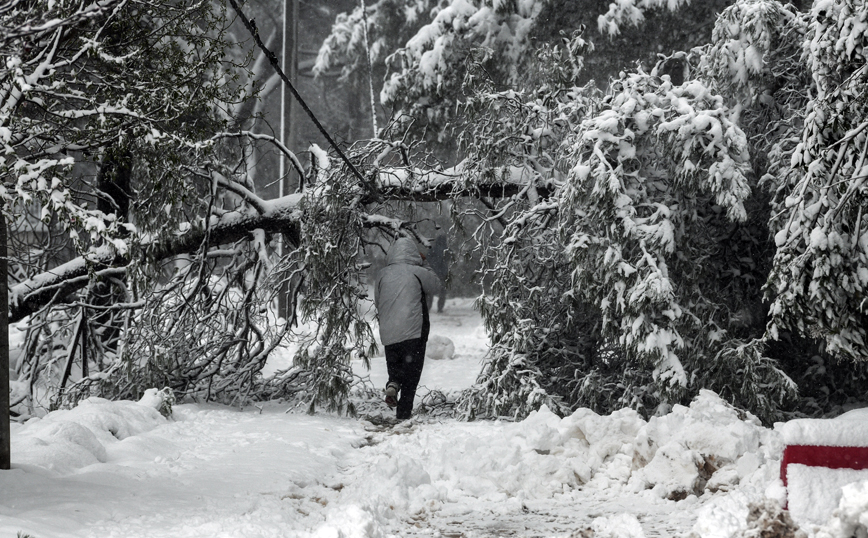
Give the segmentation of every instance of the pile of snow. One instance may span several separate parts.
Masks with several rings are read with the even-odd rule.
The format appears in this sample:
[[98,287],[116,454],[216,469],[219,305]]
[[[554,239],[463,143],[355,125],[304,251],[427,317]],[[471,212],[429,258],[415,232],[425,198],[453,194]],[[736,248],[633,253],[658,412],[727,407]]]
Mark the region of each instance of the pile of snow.
[[[762,427],[756,418],[735,409],[710,391],[703,391],[689,407],[675,406],[670,414],[645,421],[637,412],[626,408],[603,417],[586,408],[562,419],[544,407],[521,422],[431,424],[402,435],[387,436],[378,444],[362,448],[350,466],[348,485],[342,489],[340,507],[357,506],[371,515],[378,529],[387,529],[405,514],[428,518],[435,514],[448,514],[482,504],[509,513],[521,511],[526,502],[544,500],[578,491],[598,491],[610,495],[640,495],[652,502],[669,502],[755,482],[761,492],[775,476],[781,444],[775,432]],[[593,522],[592,529],[600,536],[643,536],[637,520],[613,518]],[[744,498],[740,528],[744,528],[749,500]],[[330,528],[338,534],[354,535],[352,528]]]
[[425,354],[425,359],[436,360],[453,360],[455,357],[455,346],[452,340],[447,337],[433,334],[429,336]]
[[108,461],[113,448],[122,440],[149,431],[167,421],[154,406],[128,401],[110,401],[102,398],[92,397],[82,401],[74,409],[53,411],[42,418],[33,418],[13,429],[11,448],[17,467],[35,466],[62,474],[67,474],[90,465]]
[[[799,529],[782,509],[785,491],[778,477],[784,440],[851,441],[863,434],[866,411],[854,411],[832,421],[792,421],[768,430],[752,415],[734,408],[710,391],[702,391],[689,406],[674,406],[670,413],[647,420],[628,408],[604,416],[583,408],[562,419],[544,407],[521,422],[438,422],[422,417],[383,431],[364,432],[370,424],[347,418],[288,414],[277,401],[248,411],[190,404],[176,406],[174,420],[168,420],[157,411],[171,405],[168,391],[148,390],[139,403],[89,398],[70,410],[56,411],[13,427],[13,471],[0,478],[0,534],[24,530],[36,536],[66,535],[73,536],[260,536],[385,538],[391,536],[447,535],[582,536],[633,538],[659,535],[698,538],[742,538],[761,535],[800,538],[845,538],[868,535],[868,481],[844,475],[835,495],[827,488],[804,502],[823,507],[824,517]],[[465,362],[468,340],[455,338],[461,352],[456,360],[431,364],[451,368],[458,387],[457,371],[463,368],[465,387],[476,375],[478,358]],[[827,476],[803,479],[828,485]]]
[[824,528],[817,529],[816,538],[848,538],[856,536],[868,536],[868,481],[862,481],[846,485],[842,489],[838,508],[833,513],[832,517]]
[[[635,452],[639,469],[633,478],[634,484],[652,488],[658,494],[674,500],[705,491],[727,490],[747,479],[751,479],[768,460],[779,460],[782,447],[779,437],[763,427],[756,417],[732,407],[711,391],[703,390],[688,408],[676,405],[668,415],[651,418],[638,437]],[[774,478],[773,469],[754,479],[764,481]]]

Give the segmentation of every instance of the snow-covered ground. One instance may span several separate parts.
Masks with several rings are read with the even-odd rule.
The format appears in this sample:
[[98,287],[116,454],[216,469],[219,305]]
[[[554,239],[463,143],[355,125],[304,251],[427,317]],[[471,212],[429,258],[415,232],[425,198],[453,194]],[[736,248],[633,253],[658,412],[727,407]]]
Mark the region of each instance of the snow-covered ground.
[[[358,419],[287,412],[287,405],[274,402],[241,410],[211,405],[176,404],[172,419],[165,419],[149,404],[92,399],[69,411],[58,411],[13,428],[13,470],[0,472],[0,537],[15,537],[19,531],[37,537],[306,537],[333,538],[543,536],[575,537],[736,536],[745,531],[750,504],[768,498],[782,500],[783,488],[778,478],[783,439],[780,428],[770,429],[725,404],[714,393],[704,392],[688,407],[676,407],[670,414],[647,421],[628,409],[604,417],[583,409],[563,419],[544,409],[522,422],[459,422],[420,416],[389,429]],[[455,359],[427,361],[419,398],[434,390],[455,391],[472,385],[486,349],[485,335],[468,299],[451,300],[443,314],[432,315],[432,333],[454,340]],[[868,481],[845,488],[840,511],[828,521],[800,520],[812,536],[849,537],[868,520]],[[385,385],[385,359],[375,356],[370,373],[354,365],[378,387]]]

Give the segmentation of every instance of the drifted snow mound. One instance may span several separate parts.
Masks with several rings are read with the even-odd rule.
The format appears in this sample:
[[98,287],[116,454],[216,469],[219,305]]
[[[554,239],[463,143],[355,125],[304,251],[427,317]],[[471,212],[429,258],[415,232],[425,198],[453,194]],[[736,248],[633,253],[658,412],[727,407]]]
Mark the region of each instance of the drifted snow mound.
[[861,537],[868,535],[868,482],[864,480],[847,485],[842,488],[842,495],[837,508],[833,513],[827,524],[816,533],[816,538],[849,538],[855,536]]
[[124,439],[149,431],[167,421],[153,406],[129,401],[110,401],[102,398],[92,397],[81,401],[74,409],[52,411],[42,418],[34,418],[13,429],[11,446],[14,465],[34,465],[63,475],[95,463],[106,462],[108,458],[107,448]]
[[451,360],[455,358],[455,347],[453,341],[445,336],[435,335],[430,335],[427,344],[425,356],[426,359],[435,360]]
[[[579,487],[614,494],[650,490],[659,497],[678,499],[710,489],[722,490],[742,480],[767,481],[759,467],[770,457],[764,432],[774,434],[763,428],[755,418],[733,408],[710,391],[703,391],[689,407],[676,406],[670,414],[645,421],[635,410],[623,409],[603,417],[588,409],[581,409],[562,419],[544,407],[521,422],[431,424],[400,435],[390,435],[358,452],[359,461],[350,465],[348,484],[341,492],[342,503],[354,504],[387,519],[398,514],[441,510],[449,506],[491,503],[508,512],[521,509],[523,499],[546,499]],[[606,527],[633,528],[629,522],[599,522],[601,535]]]
[[[629,481],[636,489],[651,488],[660,496],[678,500],[692,494],[699,495],[707,489],[714,491],[729,489],[755,473],[770,459],[778,459],[782,446],[779,436],[762,426],[759,420],[751,414],[735,409],[710,390],[702,390],[689,407],[676,405],[668,415],[651,418],[637,435],[635,447],[635,472]],[[763,476],[762,480],[772,480],[772,476]]]

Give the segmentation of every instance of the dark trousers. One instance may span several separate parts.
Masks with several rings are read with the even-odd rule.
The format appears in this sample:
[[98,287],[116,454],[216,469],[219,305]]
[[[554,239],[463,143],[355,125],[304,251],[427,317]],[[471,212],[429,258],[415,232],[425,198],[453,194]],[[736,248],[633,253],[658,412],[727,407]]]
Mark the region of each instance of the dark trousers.
[[385,346],[385,352],[389,381],[399,384],[401,388],[396,413],[397,419],[409,419],[412,413],[414,399],[423,368],[426,345],[426,340],[419,338],[403,341],[398,343]]
[[[442,312],[445,305],[446,299],[446,293],[445,286],[442,286],[440,290],[438,290],[437,311],[438,313]],[[427,299],[427,305],[429,312],[432,308],[434,301],[434,295],[430,295]]]

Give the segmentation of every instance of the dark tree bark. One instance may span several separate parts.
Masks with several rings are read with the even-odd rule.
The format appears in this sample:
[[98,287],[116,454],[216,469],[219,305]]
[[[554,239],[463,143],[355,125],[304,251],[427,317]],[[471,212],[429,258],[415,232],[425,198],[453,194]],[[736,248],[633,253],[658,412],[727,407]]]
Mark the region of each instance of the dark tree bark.
[[8,470],[11,466],[11,447],[9,374],[10,362],[9,358],[8,317],[8,286],[7,233],[6,223],[4,214],[0,210],[0,277],[3,281],[0,281],[0,470]]

